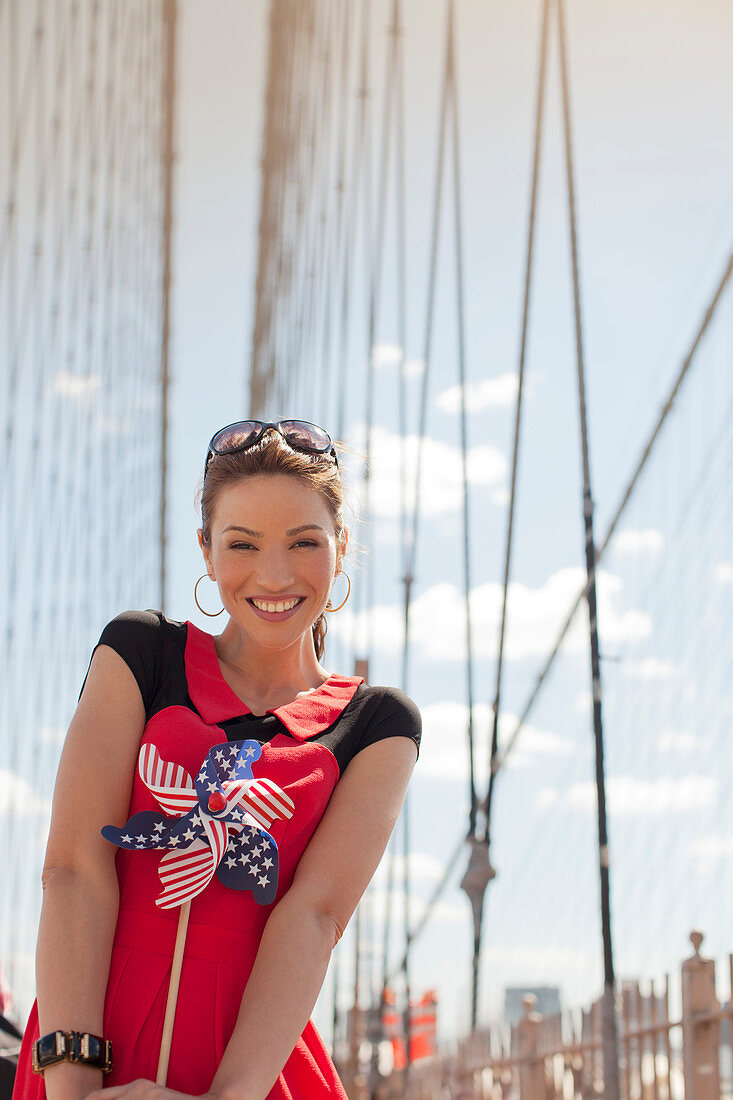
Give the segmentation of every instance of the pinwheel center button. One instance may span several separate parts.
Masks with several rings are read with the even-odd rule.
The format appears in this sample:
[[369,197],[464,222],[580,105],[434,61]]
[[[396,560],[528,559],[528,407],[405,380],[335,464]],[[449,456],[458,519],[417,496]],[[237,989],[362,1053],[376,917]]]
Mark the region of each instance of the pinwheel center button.
[[220,791],[214,791],[209,795],[208,804],[208,808],[211,813],[217,813],[224,809],[226,805],[226,798]]

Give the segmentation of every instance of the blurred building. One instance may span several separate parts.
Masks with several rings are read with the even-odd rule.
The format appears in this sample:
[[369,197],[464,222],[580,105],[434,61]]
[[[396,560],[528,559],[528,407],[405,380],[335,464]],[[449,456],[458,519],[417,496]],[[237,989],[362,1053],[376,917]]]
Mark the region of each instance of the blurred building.
[[504,1020],[507,1025],[514,1026],[524,1015],[523,999],[528,995],[534,995],[537,999],[535,1010],[543,1016],[556,1015],[561,1012],[561,1005],[560,988],[551,986],[519,986],[521,987],[506,987],[504,995]]

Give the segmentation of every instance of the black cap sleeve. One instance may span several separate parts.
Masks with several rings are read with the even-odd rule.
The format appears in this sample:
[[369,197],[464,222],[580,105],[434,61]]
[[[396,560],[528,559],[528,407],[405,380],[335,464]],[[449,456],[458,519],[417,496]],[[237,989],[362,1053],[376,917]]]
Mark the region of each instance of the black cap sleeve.
[[404,736],[413,740],[419,752],[422,725],[420,711],[412,699],[399,689],[390,687],[378,689],[383,693],[382,698],[371,719],[366,726],[356,752],[370,745],[392,736]]
[[[93,651],[92,656],[99,645],[107,645],[120,655],[132,672],[138,685],[148,718],[156,689],[163,626],[161,613],[150,610],[143,611],[133,610],[120,614],[105,626]],[[86,682],[86,675],[79,696]]]

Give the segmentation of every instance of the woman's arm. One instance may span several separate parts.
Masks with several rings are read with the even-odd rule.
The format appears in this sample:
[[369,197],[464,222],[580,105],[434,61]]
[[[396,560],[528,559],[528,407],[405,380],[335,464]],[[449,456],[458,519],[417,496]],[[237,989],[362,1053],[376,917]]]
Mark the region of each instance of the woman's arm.
[[265,1100],[308,1021],[325,976],[330,956],[380,860],[398,816],[417,755],[413,741],[397,735],[368,746],[353,759],[335,789],[322,820],[301,859],[292,886],[270,914],[242,1003],[236,1026],[211,1087],[211,1094],[236,1100]]
[[[102,1034],[104,1004],[118,903],[115,848],[100,835],[102,825],[126,821],[138,748],[145,721],[144,705],[132,672],[114,650],[102,644],[94,654],[85,686],[66,738],[55,786],[50,831],[43,872],[43,899],[36,959],[40,1035],[59,1029]],[[79,1100],[101,1085],[101,1071],[61,1062],[44,1073],[48,1100]]]

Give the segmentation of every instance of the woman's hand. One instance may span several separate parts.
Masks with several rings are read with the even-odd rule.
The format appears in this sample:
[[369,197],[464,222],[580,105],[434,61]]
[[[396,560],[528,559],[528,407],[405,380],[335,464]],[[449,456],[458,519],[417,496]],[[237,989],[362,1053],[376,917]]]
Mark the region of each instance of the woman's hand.
[[[145,1079],[139,1079],[127,1084],[96,1090],[88,1095],[84,1100],[117,1100],[122,1097],[128,1100],[192,1100],[192,1095],[167,1088]],[[212,1092],[201,1095],[197,1100],[224,1100],[224,1098]]]

